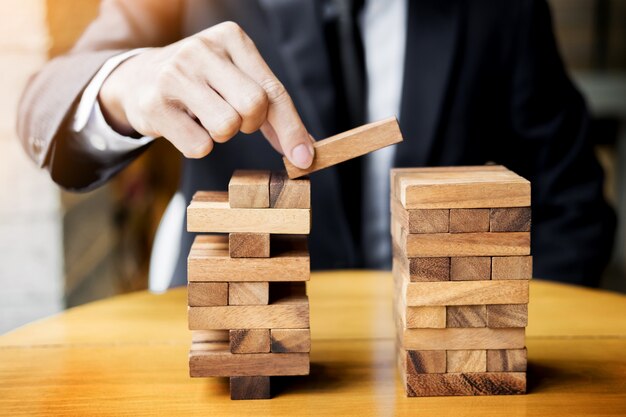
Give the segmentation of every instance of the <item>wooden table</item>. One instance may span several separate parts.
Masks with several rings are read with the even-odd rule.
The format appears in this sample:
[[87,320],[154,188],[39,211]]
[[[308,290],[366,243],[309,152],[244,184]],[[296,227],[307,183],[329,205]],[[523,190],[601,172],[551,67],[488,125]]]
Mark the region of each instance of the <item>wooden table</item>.
[[529,394],[520,396],[405,398],[395,366],[391,300],[391,278],[390,273],[351,271],[314,273],[309,284],[312,336],[311,375],[306,377],[275,378],[279,391],[273,400],[247,401],[230,401],[226,378],[192,379],[188,377],[187,358],[190,336],[186,328],[186,295],[183,288],[160,295],[139,292],[89,304],[23,327],[0,338],[0,415],[41,414],[64,415],[203,415],[316,415],[408,415],[429,414],[441,416],[475,415],[479,416],[574,415],[626,415],[626,296],[534,280],[531,284],[531,297],[527,343],[529,355]]

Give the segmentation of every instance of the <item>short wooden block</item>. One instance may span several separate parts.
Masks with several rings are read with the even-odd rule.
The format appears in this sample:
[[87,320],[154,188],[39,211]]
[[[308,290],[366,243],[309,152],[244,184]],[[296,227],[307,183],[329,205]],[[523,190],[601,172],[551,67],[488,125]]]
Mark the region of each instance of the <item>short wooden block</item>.
[[222,282],[190,282],[187,287],[188,291],[188,306],[224,306],[228,304],[228,283]]
[[403,334],[403,347],[408,350],[459,350],[478,349],[482,350],[491,349],[522,349],[525,345],[525,329],[521,328],[508,329],[474,328],[447,328],[445,329],[404,329]]
[[514,208],[492,208],[490,212],[490,232],[521,232],[530,231],[531,225],[531,207],[516,207]]
[[311,191],[310,180],[307,178],[289,179],[286,172],[272,172],[270,182],[270,207],[275,208],[298,208],[307,209],[311,207],[311,201],[310,197]]
[[502,280],[511,279],[515,280],[520,279],[531,279],[532,275],[532,256],[509,256],[505,257],[492,257],[492,280]]
[[270,376],[245,376],[243,377],[230,377],[230,390],[231,400],[242,400],[265,399],[271,399]]
[[407,230],[411,233],[447,233],[449,230],[449,223],[450,211],[446,209],[418,210],[407,210],[403,208],[400,202],[396,199],[391,199],[391,212],[393,217]]
[[487,306],[487,321],[488,327],[495,328],[503,328],[526,327],[528,323],[528,308],[527,304],[513,304],[511,305],[491,305]]
[[446,351],[442,350],[421,351],[413,350],[409,350],[401,353],[405,355],[406,369],[407,374],[439,373],[446,373]]
[[487,307],[484,305],[472,305],[468,306],[446,306],[446,327],[451,328],[466,328],[487,327]]
[[483,372],[487,371],[487,350],[447,350],[447,361],[446,372],[451,373],[462,373]]
[[279,353],[300,352],[310,352],[311,345],[310,330],[308,329],[272,329],[270,334],[271,342],[271,351]]
[[294,281],[307,281],[310,276],[310,263],[306,237],[272,237],[272,256],[268,258],[233,258],[229,257],[228,237],[223,235],[198,235],[195,239],[188,257],[188,280],[192,282],[201,281],[201,282],[216,281],[220,282],[237,280],[249,282]]
[[450,279],[456,281],[481,280],[491,280],[491,257],[452,257],[450,260]]
[[235,330],[230,330],[229,335],[230,349],[231,353],[245,354],[254,353],[266,353],[270,352],[270,329],[233,329]]
[[446,328],[446,306],[425,306],[423,307],[406,307],[406,313],[405,324],[407,328]]
[[406,283],[406,302],[408,306],[443,306],[466,305],[509,304],[523,304],[528,303],[529,280],[489,281],[461,281]]
[[490,210],[488,209],[450,209],[450,232],[453,233],[482,232],[489,232]]
[[219,233],[243,232],[254,233],[289,234],[310,234],[311,215],[310,209],[281,209],[277,208],[269,210],[262,208],[231,208],[228,201],[228,196],[226,192],[196,192],[187,210],[187,228],[188,232]]
[[303,328],[309,328],[309,305],[307,296],[282,299],[269,305],[245,306],[190,307],[188,309],[188,324],[190,330],[218,329],[244,329]]
[[236,170],[231,177],[228,188],[228,198],[230,207],[235,208],[266,208],[270,207],[270,171],[260,170]]
[[311,166],[306,169],[300,169],[293,165],[284,157],[283,159],[289,178],[297,178],[308,174],[366,154],[385,147],[402,141],[402,136],[395,116],[380,121],[364,125],[314,143],[315,155]]
[[450,272],[450,258],[407,258],[394,246],[394,264],[397,264],[397,269],[403,276],[407,276],[412,282],[443,281],[448,281]]
[[527,368],[527,351],[525,347],[524,349],[500,350],[487,350],[487,371],[492,372],[526,372]]
[[191,330],[192,338],[192,343],[200,343],[223,342],[229,342],[229,330]]
[[228,305],[267,305],[269,302],[269,282],[231,282],[229,286]]
[[487,395],[499,395],[522,394],[526,392],[526,373],[522,372],[484,372],[480,373],[456,373],[434,374],[421,374],[407,375],[406,391],[408,396],[412,397],[425,396],[464,396]]
[[232,258],[268,258],[270,255],[270,234],[264,233],[229,233],[229,256]]

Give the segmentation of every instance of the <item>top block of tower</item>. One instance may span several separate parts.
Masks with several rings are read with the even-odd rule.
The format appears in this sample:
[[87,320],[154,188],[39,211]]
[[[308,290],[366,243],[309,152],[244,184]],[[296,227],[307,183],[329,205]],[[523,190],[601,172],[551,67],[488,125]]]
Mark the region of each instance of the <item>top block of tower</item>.
[[531,205],[530,182],[522,177],[502,166],[492,165],[477,167],[443,167],[421,168],[404,168],[392,170],[391,179],[391,187],[393,195],[399,200],[405,209],[481,208],[508,207],[527,207]]

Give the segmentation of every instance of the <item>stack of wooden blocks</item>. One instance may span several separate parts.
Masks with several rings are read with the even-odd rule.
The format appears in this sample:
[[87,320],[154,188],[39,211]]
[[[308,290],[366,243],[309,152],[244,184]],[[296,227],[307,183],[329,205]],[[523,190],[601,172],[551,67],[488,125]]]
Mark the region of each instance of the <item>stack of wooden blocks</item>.
[[526,391],[526,363],[525,332],[532,263],[530,252],[530,182],[501,166],[473,167],[404,168],[391,170],[392,233],[394,245],[393,273],[395,286],[394,301],[398,339],[398,364],[408,396],[520,394]]
[[308,298],[306,294],[306,283],[310,275],[310,263],[306,237],[310,231],[310,183],[308,179],[289,180],[285,172],[271,173],[267,171],[236,171],[230,180],[228,192],[197,192],[187,210],[187,227],[190,232],[209,233],[228,233],[228,235],[197,235],[188,258],[188,314],[189,328],[192,332],[192,345],[189,358],[190,375],[194,377],[229,376],[231,399],[257,399],[270,398],[270,376],[305,375],[309,374],[310,331]]

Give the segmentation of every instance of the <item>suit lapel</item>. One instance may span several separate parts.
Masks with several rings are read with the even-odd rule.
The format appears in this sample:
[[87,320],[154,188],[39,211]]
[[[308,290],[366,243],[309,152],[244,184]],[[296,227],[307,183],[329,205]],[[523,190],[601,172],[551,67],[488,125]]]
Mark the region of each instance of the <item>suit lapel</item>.
[[400,121],[405,139],[398,147],[396,155],[396,166],[422,166],[427,165],[438,128],[456,52],[456,45],[459,34],[460,6],[457,0],[425,0],[413,1],[409,0],[405,65]]

